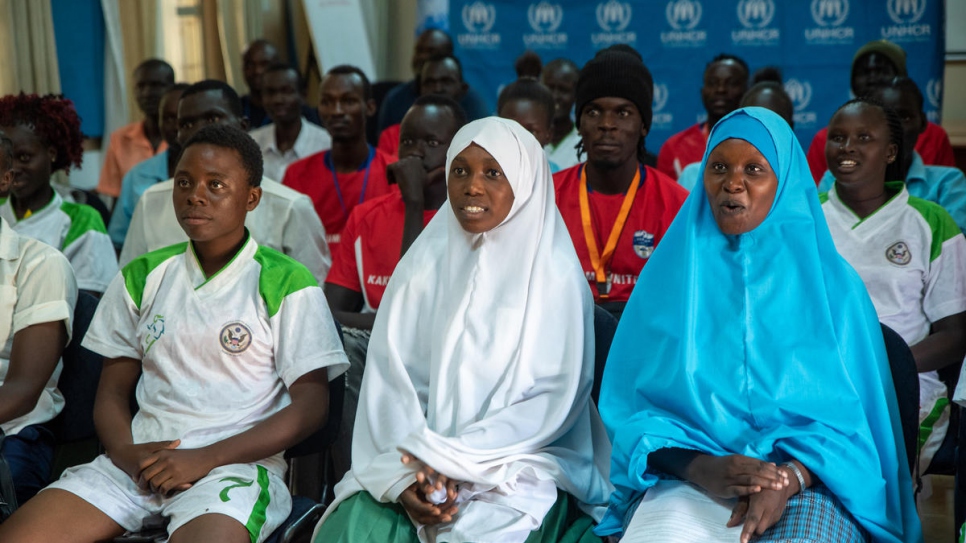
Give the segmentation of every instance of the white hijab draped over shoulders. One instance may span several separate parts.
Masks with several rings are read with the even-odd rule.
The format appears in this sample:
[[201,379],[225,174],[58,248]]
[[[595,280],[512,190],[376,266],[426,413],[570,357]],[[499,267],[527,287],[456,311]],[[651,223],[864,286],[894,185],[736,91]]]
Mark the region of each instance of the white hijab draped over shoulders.
[[461,226],[447,201],[402,259],[391,278],[373,328],[352,444],[352,469],[336,489],[336,503],[363,489],[382,502],[395,501],[414,480],[415,467],[400,463],[401,451],[410,452],[429,466],[460,482],[461,506],[451,526],[433,527],[433,537],[420,528],[420,540],[458,540],[457,532],[473,534],[476,541],[514,541],[491,533],[511,524],[537,529],[556,499],[556,487],[571,493],[594,518],[599,520],[611,489],[607,480],[610,447],[590,395],[594,371],[593,301],[570,238],[556,207],[550,170],[542,148],[532,135],[515,122],[493,117],[469,123],[455,135],[447,154],[446,172],[457,154],[475,142],[497,159],[515,195],[511,210],[502,224],[483,234],[469,234]]

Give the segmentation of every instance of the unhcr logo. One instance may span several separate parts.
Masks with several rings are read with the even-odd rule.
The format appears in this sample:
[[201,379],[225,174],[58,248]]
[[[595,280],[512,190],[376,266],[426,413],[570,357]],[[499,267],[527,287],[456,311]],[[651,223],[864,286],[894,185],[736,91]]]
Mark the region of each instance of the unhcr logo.
[[602,31],[591,35],[592,42],[595,46],[604,47],[616,43],[624,43],[633,44],[636,40],[636,32],[627,30],[632,20],[633,13],[630,3],[615,0],[598,3],[595,13],[598,25]]
[[942,80],[934,79],[930,79],[926,87],[927,93],[927,98],[931,106],[935,108],[940,108],[942,99],[942,87],[943,85]]
[[889,16],[898,25],[913,24],[919,21],[922,17],[926,8],[926,0],[888,0],[887,5]]
[[596,11],[596,16],[598,24],[603,31],[608,32],[622,32],[629,24],[631,20],[632,14],[631,6],[626,3],[622,3],[615,0],[611,0],[605,3],[598,4]]
[[467,4],[462,11],[462,17],[465,28],[470,32],[482,34],[489,32],[495,23],[496,17],[496,11],[493,5],[478,1],[471,4]]
[[926,111],[926,115],[929,121],[936,123],[940,122],[939,115],[939,110],[941,109],[943,84],[942,79],[930,79],[926,86],[926,98],[932,107],[932,108]]
[[768,27],[775,15],[776,7],[773,0],[741,0],[737,6],[737,16],[743,28],[738,30],[733,30],[731,34],[733,43],[745,45],[776,45],[780,35],[779,29]]
[[812,17],[817,26],[805,29],[804,34],[807,41],[812,44],[848,44],[853,41],[855,34],[854,28],[850,26],[843,26],[849,15],[850,7],[848,0],[812,0],[810,7]]
[[707,37],[707,31],[697,28],[701,21],[703,9],[701,3],[697,0],[671,0],[666,7],[666,18],[672,30],[661,32],[661,40],[663,45],[681,47],[704,47]]
[[817,119],[817,114],[813,111],[808,110],[812,97],[812,85],[807,81],[800,81],[794,78],[789,80],[784,84],[784,88],[789,97],[792,101],[794,109],[794,120],[797,128],[801,125],[813,125]]
[[742,0],[738,3],[737,10],[739,20],[744,27],[750,29],[759,29],[768,26],[771,22],[775,14],[775,3],[771,0]]
[[931,34],[931,25],[921,22],[928,6],[928,0],[887,0],[886,7],[889,17],[895,24],[891,26],[885,26],[880,29],[882,38],[898,42],[921,41],[928,40]]
[[528,10],[528,19],[532,29],[536,32],[547,33],[555,32],[561,24],[563,19],[563,10],[559,4],[553,4],[545,1],[537,4],[531,4]]
[[700,2],[695,0],[673,0],[667,5],[666,12],[666,16],[669,24],[676,30],[692,30],[700,23],[702,12],[702,7]]
[[669,91],[667,85],[663,83],[655,83],[653,87],[652,110],[652,128],[668,128],[673,122],[673,113],[663,111],[667,104],[669,96]]
[[848,0],[813,0],[811,4],[811,13],[814,21],[821,27],[836,27],[841,25],[847,19],[849,12],[849,4]]
[[464,26],[468,32],[458,36],[458,40],[461,46],[471,48],[496,48],[500,43],[500,34],[490,32],[495,24],[497,15],[495,6],[490,3],[479,1],[463,6],[461,15]]
[[559,5],[546,1],[530,4],[527,13],[528,21],[534,33],[523,34],[524,45],[530,48],[558,48],[567,45],[567,34],[556,32],[562,23],[564,14],[563,8]]

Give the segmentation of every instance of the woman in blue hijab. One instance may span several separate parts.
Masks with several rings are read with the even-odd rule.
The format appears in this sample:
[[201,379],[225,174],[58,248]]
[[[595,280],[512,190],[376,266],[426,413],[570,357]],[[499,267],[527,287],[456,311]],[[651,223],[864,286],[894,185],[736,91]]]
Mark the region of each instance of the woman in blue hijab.
[[922,542],[901,435],[895,394],[876,313],[860,278],[835,250],[804,155],[790,127],[780,116],[761,108],[742,108],[723,118],[712,130],[702,166],[704,189],[693,191],[642,273],[619,326],[605,370],[599,407],[613,444],[611,479],[616,488],[598,534],[624,536],[623,541],[831,541]]

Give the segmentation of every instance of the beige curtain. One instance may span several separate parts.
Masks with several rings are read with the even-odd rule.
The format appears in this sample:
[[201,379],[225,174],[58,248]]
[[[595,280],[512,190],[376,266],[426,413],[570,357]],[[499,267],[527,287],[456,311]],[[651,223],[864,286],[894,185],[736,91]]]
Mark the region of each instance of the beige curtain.
[[219,41],[226,82],[238,90],[241,95],[246,87],[242,71],[242,55],[248,43],[253,40],[262,36],[261,13],[261,2],[257,0],[216,0],[217,10],[217,33]]
[[260,38],[267,39],[276,45],[284,60],[286,49],[284,21],[285,11],[285,3],[274,0],[205,0],[205,25],[206,42],[212,45],[217,44],[217,51],[213,46],[211,53],[207,58],[209,76],[223,79],[235,88],[241,95],[248,92],[242,70],[242,56],[249,43]]
[[21,92],[44,94],[49,93],[59,93],[61,89],[50,0],[0,0],[0,51],[4,52],[0,57],[0,95]]
[[123,63],[123,76],[126,81],[126,103],[129,119],[139,119],[141,115],[135,99],[131,77],[138,64],[149,58],[164,58],[163,36],[159,29],[162,17],[160,0],[106,0],[115,4],[120,22]]

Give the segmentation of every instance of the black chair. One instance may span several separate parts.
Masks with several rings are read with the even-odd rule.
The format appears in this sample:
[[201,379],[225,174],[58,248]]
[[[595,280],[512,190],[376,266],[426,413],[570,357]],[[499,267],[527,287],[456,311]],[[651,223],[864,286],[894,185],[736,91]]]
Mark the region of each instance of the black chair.
[[[966,437],[966,421],[962,415],[962,407],[950,401],[950,413],[947,432],[940,447],[936,452],[928,468],[922,475],[949,475],[955,477],[954,488],[954,523],[953,530],[957,541],[959,537],[959,529],[966,520],[966,480],[962,479],[966,471],[966,447],[959,446]],[[957,386],[960,373],[962,369],[962,362],[939,370],[939,378],[946,385],[949,392],[950,399]],[[920,481],[916,480],[917,486]]]
[[612,342],[617,329],[618,321],[616,317],[606,309],[595,304],[594,313],[595,343],[595,376],[592,391],[592,398],[596,405],[599,403],[599,398],[600,390],[604,369]]
[[76,188],[71,188],[70,192],[76,203],[88,205],[94,208],[101,216],[106,227],[109,224],[112,212],[104,202],[100,198],[94,190],[84,190]]
[[918,455],[919,413],[919,386],[918,369],[911,351],[901,336],[883,323],[881,327],[891,371],[896,394],[907,459],[911,473],[915,474],[915,467]]
[[58,478],[65,468],[92,461],[99,453],[100,447],[93,421],[94,403],[103,361],[101,356],[81,346],[98,304],[98,299],[92,295],[82,291],[78,296],[73,318],[71,340],[62,354],[63,369],[58,381],[58,387],[65,399],[65,406],[61,413],[48,424],[56,440],[51,480]]

